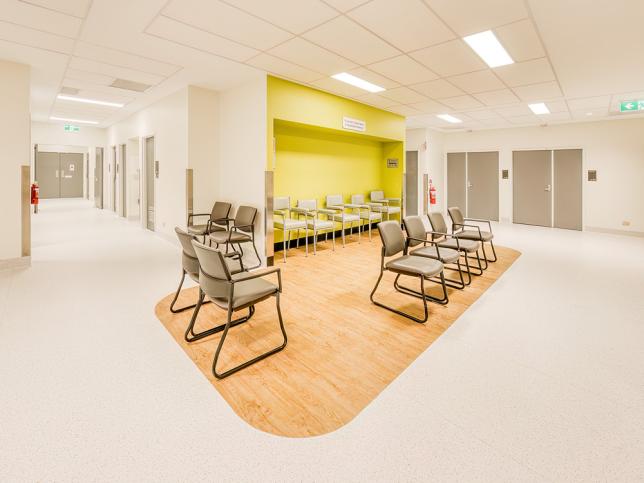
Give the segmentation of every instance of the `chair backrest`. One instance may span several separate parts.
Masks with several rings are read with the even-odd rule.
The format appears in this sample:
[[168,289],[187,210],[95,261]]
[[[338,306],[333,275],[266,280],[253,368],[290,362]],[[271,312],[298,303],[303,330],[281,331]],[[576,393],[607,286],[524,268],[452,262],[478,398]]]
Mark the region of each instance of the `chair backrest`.
[[463,225],[464,223],[464,217],[460,208],[456,207],[449,207],[448,210],[449,215],[452,221],[453,225]]
[[197,275],[199,272],[199,263],[194,249],[191,242],[197,238],[178,227],[175,227],[175,231],[182,247],[182,266],[185,271],[190,274]]
[[231,203],[226,202],[222,202],[216,201],[213,206],[210,217],[210,220],[214,222],[228,218],[232,206]]
[[351,203],[354,204],[359,204],[364,205],[365,203],[365,198],[364,194],[355,194],[351,196]]
[[242,228],[238,228],[242,231],[247,232],[252,232],[254,228],[254,224],[257,213],[257,209],[253,207],[245,206],[240,206],[237,211],[235,216],[234,225]]
[[290,197],[275,197],[273,207],[274,211],[288,210],[290,207]]
[[[426,239],[426,231],[425,226],[420,216],[409,216],[404,218],[403,222],[408,236],[415,239],[419,239],[423,240]],[[409,246],[415,246],[423,242],[415,240],[408,239]]]
[[384,191],[380,190],[375,190],[377,191],[371,191],[370,194],[370,200],[372,201],[376,201],[383,200],[384,198]]
[[446,233],[448,232],[446,223],[442,213],[436,212],[434,213],[430,213],[427,215],[433,231],[442,233]]
[[403,251],[404,247],[404,239],[403,232],[397,221],[392,220],[390,221],[385,221],[378,224],[378,229],[383,245],[383,252],[385,257],[393,256]]
[[195,240],[191,242],[197,255],[200,266],[199,275],[199,284],[202,291],[210,298],[220,298],[228,299],[231,280],[231,276],[224,258],[220,250],[209,247]]
[[334,194],[332,195],[327,195],[326,198],[326,206],[340,206],[344,204],[343,197],[342,195],[338,194]]
[[306,199],[304,200],[298,200],[297,205],[297,207],[310,210],[316,210],[317,208],[317,200],[315,199]]

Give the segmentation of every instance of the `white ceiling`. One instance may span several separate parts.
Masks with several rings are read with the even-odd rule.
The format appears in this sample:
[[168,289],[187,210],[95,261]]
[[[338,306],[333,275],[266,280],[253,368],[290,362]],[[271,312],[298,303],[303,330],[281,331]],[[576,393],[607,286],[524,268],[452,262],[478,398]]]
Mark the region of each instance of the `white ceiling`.
[[[264,71],[407,116],[408,126],[446,129],[483,129],[637,116],[618,114],[620,100],[644,98],[644,64],[639,61],[644,48],[644,31],[637,28],[637,19],[644,17],[644,0],[629,0],[371,0],[0,0],[0,58],[32,65],[32,118],[44,122],[52,116],[97,120],[102,127],[110,125],[189,83],[223,90]],[[490,70],[461,38],[491,28],[516,62]],[[124,108],[93,106],[55,99],[62,87],[79,89],[79,96],[124,103]],[[343,70],[387,88],[381,94],[370,94],[329,77]],[[109,87],[116,78],[152,85],[143,93]],[[546,102],[552,114],[537,117],[526,107],[529,102]],[[462,119],[464,124],[451,125],[435,117],[446,112]]]

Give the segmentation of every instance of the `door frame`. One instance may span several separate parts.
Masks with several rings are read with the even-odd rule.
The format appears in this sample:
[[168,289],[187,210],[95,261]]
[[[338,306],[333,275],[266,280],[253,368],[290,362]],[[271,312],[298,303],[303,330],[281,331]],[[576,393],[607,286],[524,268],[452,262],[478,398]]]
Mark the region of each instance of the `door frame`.
[[[445,199],[447,203],[449,194],[448,191],[448,171],[447,167],[448,161],[448,154],[465,153],[465,201],[464,214],[467,218],[469,209],[469,185],[468,156],[469,153],[481,153],[494,152],[498,153],[498,169],[501,170],[502,149],[498,148],[489,148],[485,149],[449,150],[444,153],[444,181],[443,185],[445,188]],[[499,221],[500,223],[501,189],[501,184],[502,178],[499,171],[498,175],[499,183],[498,197],[499,215]],[[449,208],[447,205],[445,209]]]
[[[139,136],[140,160],[141,173],[140,180],[140,191],[141,195],[140,212],[140,219],[141,225],[144,229],[148,229],[148,200],[147,165],[147,140],[154,137],[154,148],[155,154],[153,162],[153,171],[156,161],[157,146],[155,133],[151,133],[143,136]],[[153,195],[154,203],[154,218],[153,222],[154,226],[154,231],[157,231],[157,179],[153,172],[153,177],[154,191]]]

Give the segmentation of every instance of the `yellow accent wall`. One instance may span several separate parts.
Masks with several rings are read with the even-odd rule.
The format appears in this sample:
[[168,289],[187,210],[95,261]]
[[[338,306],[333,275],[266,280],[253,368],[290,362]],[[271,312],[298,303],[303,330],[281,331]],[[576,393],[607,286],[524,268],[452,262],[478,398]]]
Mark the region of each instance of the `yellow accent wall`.
[[[357,102],[277,78],[269,76],[267,88],[267,116],[268,140],[267,150],[268,170],[274,170],[274,196],[290,196],[293,205],[300,199],[316,198],[322,208],[326,194],[343,194],[347,203],[351,194],[362,193],[368,200],[368,194],[371,190],[384,189],[387,197],[400,197],[403,183],[405,124],[404,117]],[[366,131],[362,133],[342,130],[342,121],[344,116],[366,121]],[[396,158],[400,161],[397,169],[387,168],[387,158]],[[275,242],[281,242],[281,233],[275,232]]]

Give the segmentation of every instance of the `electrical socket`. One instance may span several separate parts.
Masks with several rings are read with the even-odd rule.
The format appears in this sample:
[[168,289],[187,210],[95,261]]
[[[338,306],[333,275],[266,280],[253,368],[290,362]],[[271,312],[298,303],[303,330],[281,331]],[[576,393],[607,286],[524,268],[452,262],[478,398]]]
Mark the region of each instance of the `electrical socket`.
[[622,226],[626,226],[627,227],[631,225],[631,222],[629,220],[626,220],[622,221]]

